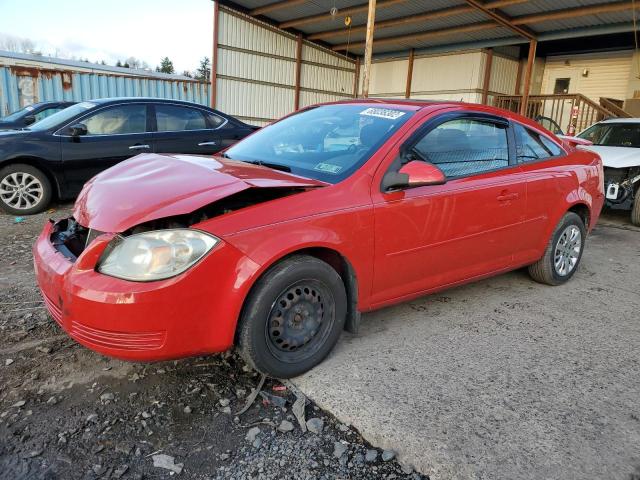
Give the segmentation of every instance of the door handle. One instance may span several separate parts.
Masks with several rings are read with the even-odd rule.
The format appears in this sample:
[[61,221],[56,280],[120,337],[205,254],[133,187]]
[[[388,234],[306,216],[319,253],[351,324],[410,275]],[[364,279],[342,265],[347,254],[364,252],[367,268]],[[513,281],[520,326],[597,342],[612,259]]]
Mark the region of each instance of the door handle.
[[215,141],[208,141],[204,142],[198,143],[198,146],[216,146],[218,143]]
[[497,197],[498,202],[499,201],[505,201],[514,200],[520,197],[518,193],[503,193]]
[[148,149],[151,147],[147,144],[138,144],[127,147],[131,150],[137,150]]

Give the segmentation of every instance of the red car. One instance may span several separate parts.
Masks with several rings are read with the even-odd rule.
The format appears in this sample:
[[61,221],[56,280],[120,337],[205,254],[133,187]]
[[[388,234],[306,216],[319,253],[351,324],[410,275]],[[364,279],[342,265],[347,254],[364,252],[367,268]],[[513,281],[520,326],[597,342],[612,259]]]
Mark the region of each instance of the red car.
[[73,217],[46,224],[33,250],[38,283],[52,317],[79,343],[104,354],[130,360],[159,360],[220,352],[237,345],[251,366],[276,377],[292,377],[312,368],[328,354],[344,328],[356,331],[361,313],[528,265],[533,280],[557,286],[572,278],[581,259],[587,234],[597,222],[604,199],[602,164],[597,154],[577,149],[524,117],[494,108],[450,102],[385,101],[363,100],[314,106],[287,117],[249,136],[218,157],[142,154],[99,174],[86,184],[75,205]]

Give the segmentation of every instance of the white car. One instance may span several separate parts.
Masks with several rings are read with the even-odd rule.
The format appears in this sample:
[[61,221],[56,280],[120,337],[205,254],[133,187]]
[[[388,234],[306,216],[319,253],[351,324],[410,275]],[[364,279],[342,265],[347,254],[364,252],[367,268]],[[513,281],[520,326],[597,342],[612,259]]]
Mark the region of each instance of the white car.
[[577,137],[592,142],[592,145],[581,147],[599,154],[602,159],[604,168],[604,182],[606,197],[606,206],[615,209],[622,209],[631,210],[631,222],[640,227],[640,118],[618,118],[606,120],[596,123],[577,135]]

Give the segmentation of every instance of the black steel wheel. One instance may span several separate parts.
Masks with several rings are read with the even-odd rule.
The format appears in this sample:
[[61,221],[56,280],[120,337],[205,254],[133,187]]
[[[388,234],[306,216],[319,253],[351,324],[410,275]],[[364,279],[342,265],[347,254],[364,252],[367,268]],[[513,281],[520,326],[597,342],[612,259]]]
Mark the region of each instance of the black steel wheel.
[[260,371],[279,378],[289,378],[305,372],[323,360],[335,344],[344,326],[347,308],[347,299],[342,279],[332,267],[317,258],[299,255],[288,258],[272,267],[255,285],[245,304],[238,328],[238,342],[242,355],[251,366]]

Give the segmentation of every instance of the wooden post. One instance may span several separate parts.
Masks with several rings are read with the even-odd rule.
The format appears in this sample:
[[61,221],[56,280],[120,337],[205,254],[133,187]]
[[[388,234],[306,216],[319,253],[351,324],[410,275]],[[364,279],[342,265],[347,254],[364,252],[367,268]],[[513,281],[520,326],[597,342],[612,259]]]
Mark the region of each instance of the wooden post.
[[360,57],[356,58],[354,75],[353,90],[353,98],[357,98],[358,97],[360,70]]
[[213,45],[210,74],[210,100],[211,108],[216,108],[217,98],[217,81],[218,47],[219,4],[217,0],[213,0]]
[[407,73],[405,93],[405,98],[410,98],[411,94],[412,78],[413,74],[414,54],[415,50],[412,48],[409,53]]
[[530,92],[531,80],[533,72],[537,45],[537,40],[531,40],[529,44],[529,49],[527,65],[525,73],[522,98],[520,109],[520,114],[526,116],[527,110],[527,105]]
[[484,106],[487,104],[489,88],[490,84],[493,55],[493,49],[489,48],[486,53],[487,56],[486,61],[484,73],[482,92],[482,98],[481,102]]
[[369,0],[367,22],[365,49],[364,62],[363,85],[363,97],[367,98],[369,94],[369,88],[371,68],[371,63],[373,43],[373,39],[375,24],[375,18],[376,0]]
[[301,73],[302,49],[303,45],[302,38],[302,34],[297,34],[296,52],[295,75],[294,105],[294,111],[299,110],[300,102],[300,95]]

